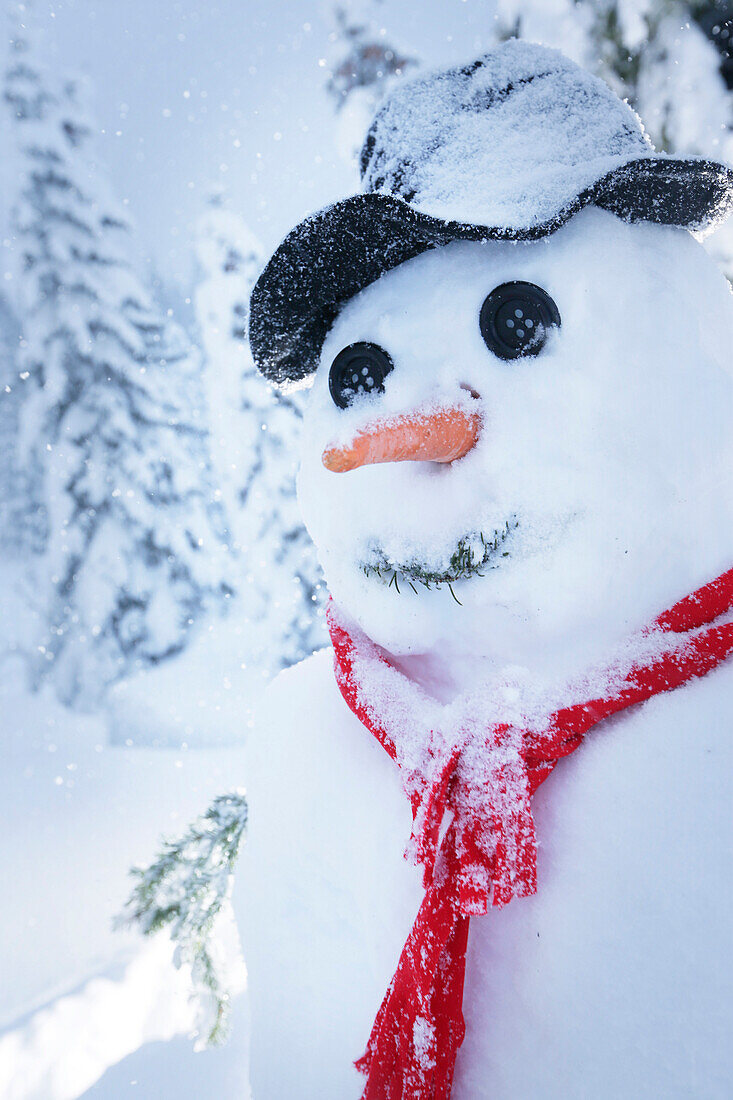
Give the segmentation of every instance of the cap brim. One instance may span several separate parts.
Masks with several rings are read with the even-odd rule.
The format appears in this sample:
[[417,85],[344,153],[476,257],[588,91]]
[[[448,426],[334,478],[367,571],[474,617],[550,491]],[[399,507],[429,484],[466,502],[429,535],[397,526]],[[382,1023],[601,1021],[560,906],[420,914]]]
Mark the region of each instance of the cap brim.
[[648,157],[630,161],[602,177],[545,222],[521,228],[478,225],[442,220],[421,212],[400,199],[379,193],[361,194],[342,200],[307,218],[287,235],[268,263],[253,289],[250,306],[249,341],[256,364],[264,375],[277,385],[296,384],[317,369],[322,344],[341,306],[383,274],[423,252],[456,240],[535,240],[551,234],[586,205],[594,204],[628,221],[643,220],[695,230],[709,229],[726,217],[733,204],[733,168],[703,159]]

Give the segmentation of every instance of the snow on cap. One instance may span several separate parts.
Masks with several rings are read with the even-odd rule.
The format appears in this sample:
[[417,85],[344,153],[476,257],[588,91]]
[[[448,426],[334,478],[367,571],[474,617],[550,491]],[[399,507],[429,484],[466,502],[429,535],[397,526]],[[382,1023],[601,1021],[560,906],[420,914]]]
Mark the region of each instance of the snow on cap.
[[655,154],[636,113],[603,82],[555,50],[512,39],[467,66],[438,72],[399,85],[378,113],[367,136],[360,159],[365,190],[398,196],[420,211],[437,218],[490,226],[523,229],[549,221],[580,193],[610,171],[632,160]]

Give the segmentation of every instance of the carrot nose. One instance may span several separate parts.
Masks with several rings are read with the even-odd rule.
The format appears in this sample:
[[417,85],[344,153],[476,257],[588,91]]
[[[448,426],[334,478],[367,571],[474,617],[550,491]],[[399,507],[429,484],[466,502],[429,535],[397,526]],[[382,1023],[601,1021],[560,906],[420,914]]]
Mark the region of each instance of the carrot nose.
[[416,412],[379,421],[359,432],[349,445],[329,447],[323,452],[322,460],[325,467],[332,472],[346,472],[367,464],[406,461],[430,461],[450,463],[464,456],[475,446],[481,432],[481,415],[477,412],[468,412],[461,408],[451,407],[422,413]]

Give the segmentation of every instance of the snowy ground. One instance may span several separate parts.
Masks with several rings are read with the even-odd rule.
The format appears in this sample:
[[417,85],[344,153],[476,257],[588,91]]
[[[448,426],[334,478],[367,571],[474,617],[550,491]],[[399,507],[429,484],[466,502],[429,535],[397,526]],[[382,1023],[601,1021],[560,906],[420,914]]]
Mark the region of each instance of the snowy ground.
[[[99,1098],[246,1096],[246,1030],[238,1010],[231,1044],[224,1050],[195,1054],[189,1037],[193,1019],[185,974],[172,967],[170,945],[164,938],[144,942],[133,933],[113,931],[112,924],[128,893],[128,867],[152,858],[161,835],[175,835],[217,795],[244,782],[241,745],[249,720],[249,710],[263,682],[239,665],[236,625],[229,621],[204,637],[188,656],[169,664],[157,680],[152,672],[114,693],[110,715],[84,716],[64,709],[49,694],[28,694],[20,657],[3,658],[0,697],[4,727],[0,745],[0,865],[4,870],[5,895],[0,914],[0,1096],[4,1100],[72,1100],[87,1095]],[[18,620],[14,595],[7,589],[0,608],[6,645]],[[190,720],[181,726],[181,715],[188,710]]]

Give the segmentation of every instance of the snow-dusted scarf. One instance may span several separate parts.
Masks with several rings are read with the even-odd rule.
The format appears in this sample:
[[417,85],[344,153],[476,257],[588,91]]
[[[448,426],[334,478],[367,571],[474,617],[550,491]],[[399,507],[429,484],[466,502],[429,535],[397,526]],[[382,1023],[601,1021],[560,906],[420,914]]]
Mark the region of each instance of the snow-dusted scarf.
[[706,674],[733,653],[733,569],[674,605],[639,636],[629,652],[642,655],[610,670],[598,697],[571,703],[522,728],[507,721],[453,732],[416,728],[418,690],[361,631],[346,628],[332,602],[328,612],[338,686],[348,706],[397,763],[413,812],[413,829],[407,854],[424,868],[425,895],[375,1021],[365,1054],[356,1064],[367,1078],[362,1100],[449,1100],[456,1056],[465,1032],[462,1005],[469,918],[537,891],[537,848],[530,798],[561,758],[575,751],[591,728],[612,714]]

